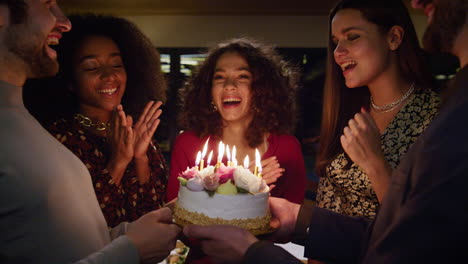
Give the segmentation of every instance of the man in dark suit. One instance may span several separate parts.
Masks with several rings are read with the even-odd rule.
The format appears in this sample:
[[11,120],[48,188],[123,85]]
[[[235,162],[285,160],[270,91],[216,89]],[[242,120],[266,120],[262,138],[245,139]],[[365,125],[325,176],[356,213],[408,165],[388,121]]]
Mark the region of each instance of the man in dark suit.
[[[345,216],[304,203],[300,206],[278,198],[270,198],[270,209],[280,225],[273,237],[285,241],[292,240],[297,243],[305,245],[305,256],[309,258],[340,263],[449,263],[456,260],[464,262],[468,260],[468,156],[468,45],[468,0],[412,0],[416,4],[421,4],[425,9],[429,24],[424,37],[424,45],[428,51],[450,52],[459,58],[461,69],[450,85],[450,93],[437,117],[409,151],[393,174],[391,183],[375,220]],[[210,227],[188,226],[183,230],[187,236],[202,239],[202,249],[215,260],[233,263],[239,262],[250,263],[302,263],[286,251],[268,241],[260,241],[246,231],[228,226],[214,226]]]

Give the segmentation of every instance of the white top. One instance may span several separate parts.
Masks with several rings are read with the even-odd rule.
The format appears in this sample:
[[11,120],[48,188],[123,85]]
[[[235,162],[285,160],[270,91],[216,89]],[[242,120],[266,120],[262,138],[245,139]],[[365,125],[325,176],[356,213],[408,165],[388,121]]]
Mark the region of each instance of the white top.
[[51,136],[25,109],[22,98],[22,88],[0,81],[0,263],[68,263],[80,261],[80,263],[138,263],[139,259],[137,249],[126,236],[121,236],[112,242],[106,223],[96,198],[89,173],[84,164],[65,147]]

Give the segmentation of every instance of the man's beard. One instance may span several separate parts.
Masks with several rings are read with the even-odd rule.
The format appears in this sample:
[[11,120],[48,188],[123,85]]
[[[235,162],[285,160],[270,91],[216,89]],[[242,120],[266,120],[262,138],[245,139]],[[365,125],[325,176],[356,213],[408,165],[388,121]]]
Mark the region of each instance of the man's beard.
[[433,53],[442,52],[451,53],[454,45],[455,40],[465,23],[466,19],[466,13],[464,0],[449,0],[445,1],[435,1],[436,7],[432,18],[432,22],[428,25],[423,37],[423,42],[424,48],[430,52],[435,52]]
[[45,45],[38,40],[40,39],[37,35],[32,37],[31,33],[26,33],[24,29],[15,28],[11,28],[7,34],[5,41],[7,48],[14,54],[23,61],[28,68],[27,77],[30,78],[41,78],[55,75],[58,71],[59,66],[57,61],[48,56],[45,50]]

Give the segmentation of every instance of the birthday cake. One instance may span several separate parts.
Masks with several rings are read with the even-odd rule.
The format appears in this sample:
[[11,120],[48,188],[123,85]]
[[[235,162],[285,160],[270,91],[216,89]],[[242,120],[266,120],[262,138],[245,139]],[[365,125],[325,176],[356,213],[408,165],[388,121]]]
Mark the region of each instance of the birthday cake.
[[271,217],[268,206],[269,188],[259,174],[255,175],[248,169],[241,166],[226,166],[222,164],[218,166],[208,166],[200,171],[197,167],[188,168],[179,175],[180,186],[177,203],[175,204],[174,216],[176,223],[183,225],[191,224],[206,225],[223,224],[232,225],[246,229],[255,235],[263,234],[269,232],[269,223]]

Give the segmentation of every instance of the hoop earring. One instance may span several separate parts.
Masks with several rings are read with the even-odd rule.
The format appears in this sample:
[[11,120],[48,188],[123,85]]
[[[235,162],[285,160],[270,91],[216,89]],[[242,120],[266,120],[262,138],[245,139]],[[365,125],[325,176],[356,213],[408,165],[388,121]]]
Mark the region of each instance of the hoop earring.
[[211,101],[211,105],[212,109],[213,112],[217,112],[218,110],[218,109],[214,103],[215,102]]

